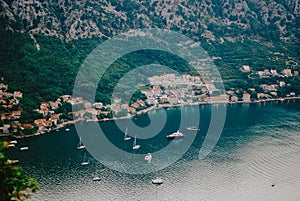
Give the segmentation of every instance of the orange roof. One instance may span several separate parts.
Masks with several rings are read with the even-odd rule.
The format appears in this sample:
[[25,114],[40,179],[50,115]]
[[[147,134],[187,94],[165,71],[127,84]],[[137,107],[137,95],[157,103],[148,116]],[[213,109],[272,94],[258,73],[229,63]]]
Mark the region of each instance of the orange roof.
[[52,114],[52,118],[57,118],[61,115],[58,114]]
[[52,121],[48,120],[49,121],[44,122],[46,126],[48,125],[52,125]]
[[44,107],[41,109],[43,112],[47,112],[48,110],[49,109]]
[[27,128],[27,127],[32,128],[34,126],[31,124],[23,124],[22,127]]
[[36,119],[35,121],[37,124],[42,123],[46,121],[46,119],[42,118],[44,119]]
[[37,125],[37,127],[44,127],[44,125],[40,123],[40,124]]

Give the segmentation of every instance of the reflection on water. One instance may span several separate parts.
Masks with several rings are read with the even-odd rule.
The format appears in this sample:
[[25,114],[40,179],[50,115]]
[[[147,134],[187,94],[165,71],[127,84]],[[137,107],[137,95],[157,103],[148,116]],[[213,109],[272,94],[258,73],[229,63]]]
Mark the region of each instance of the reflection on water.
[[[69,132],[61,131],[37,137],[19,141],[18,146],[30,146],[30,151],[22,152],[10,149],[8,154],[19,159],[21,165],[25,167],[27,172],[35,177],[41,183],[41,189],[31,200],[152,200],[167,200],[190,201],[207,200],[250,201],[257,200],[261,201],[270,200],[278,201],[287,200],[300,201],[300,117],[299,113],[300,109],[299,102],[294,103],[274,105],[270,103],[265,106],[253,104],[228,106],[226,124],[218,144],[208,157],[203,160],[198,160],[198,153],[208,128],[210,116],[210,106],[201,107],[200,129],[193,144],[180,160],[168,167],[160,171],[144,175],[131,175],[121,173],[108,169],[88,155],[89,165],[81,166],[86,150],[77,150],[78,139],[73,126]],[[165,135],[176,130],[176,120],[181,113],[187,116],[186,127],[196,123],[192,119],[193,106],[187,107],[167,110],[168,122],[159,135],[154,138],[139,141],[142,146],[140,152],[145,153],[161,149],[168,144]],[[115,145],[126,151],[131,152],[131,144],[127,145],[123,140],[123,132],[113,126],[113,122],[108,121],[101,123],[104,129],[109,129],[111,134],[110,139]],[[157,176],[164,178],[164,184],[160,186],[151,185],[151,179]],[[147,125],[147,115],[135,119],[138,125],[143,126]],[[96,173],[102,180],[96,182],[92,180]],[[160,110],[150,114],[159,118]],[[185,129],[184,133],[188,137],[189,131]],[[122,124],[126,127],[126,120],[122,120]]]

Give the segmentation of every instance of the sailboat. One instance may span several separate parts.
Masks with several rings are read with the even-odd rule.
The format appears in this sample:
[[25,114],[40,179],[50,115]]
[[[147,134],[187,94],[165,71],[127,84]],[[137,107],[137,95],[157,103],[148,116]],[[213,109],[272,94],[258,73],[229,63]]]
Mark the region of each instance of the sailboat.
[[84,161],[80,164],[84,166],[89,164],[89,162],[90,161],[86,160],[86,155],[84,155]]
[[81,136],[79,142],[79,143],[77,147],[78,150],[84,149],[85,147],[82,143],[81,138]]
[[[94,177],[93,177],[92,181],[100,181],[102,179],[95,173]],[[102,169],[99,173],[103,172],[105,169]],[[97,171],[96,170],[96,172],[97,172]]]
[[142,145],[138,145],[136,142],[136,134],[135,136],[133,145],[133,149],[136,150],[140,148],[141,146]]
[[124,136],[124,141],[128,141],[132,138],[131,137],[127,135],[128,128],[127,126]]

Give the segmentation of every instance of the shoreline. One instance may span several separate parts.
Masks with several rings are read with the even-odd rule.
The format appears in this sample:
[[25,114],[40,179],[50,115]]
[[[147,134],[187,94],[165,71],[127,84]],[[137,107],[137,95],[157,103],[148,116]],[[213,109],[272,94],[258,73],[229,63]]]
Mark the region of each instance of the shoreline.
[[[232,105],[237,104],[247,104],[258,103],[258,104],[270,102],[277,101],[282,103],[285,101],[296,100],[300,99],[299,95],[298,97],[294,97],[276,98],[259,100],[249,101],[238,101],[234,102],[226,101],[222,101],[200,102],[191,103],[171,104],[163,104],[156,106],[152,106],[143,110],[136,112],[136,114],[130,114],[126,116],[122,117],[104,118],[105,119],[95,120],[86,120],[86,122],[101,122],[117,120],[134,118],[138,116],[143,114],[147,114],[148,112],[157,110],[165,108],[172,108],[186,106],[208,105],[214,105],[218,106],[220,104]],[[37,136],[52,132],[60,129],[68,127],[69,125],[73,125],[77,122],[80,121],[84,121],[82,120],[73,120],[71,121],[63,122],[63,123],[56,125],[56,127],[55,128],[51,128],[45,131],[39,131],[33,134],[28,135],[24,135],[18,136],[19,135],[14,135],[11,133],[0,135],[0,138],[5,137],[11,137],[16,139],[20,139],[25,138]]]

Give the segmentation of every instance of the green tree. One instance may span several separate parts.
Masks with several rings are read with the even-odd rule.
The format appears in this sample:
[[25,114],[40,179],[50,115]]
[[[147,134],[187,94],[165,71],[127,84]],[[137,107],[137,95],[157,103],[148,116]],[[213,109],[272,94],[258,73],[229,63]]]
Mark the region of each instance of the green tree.
[[28,177],[25,174],[22,168],[16,165],[7,158],[4,153],[4,149],[7,147],[9,143],[4,141],[0,141],[0,200],[6,201],[13,200],[23,201],[30,197],[39,187],[39,185],[35,180],[34,178]]

